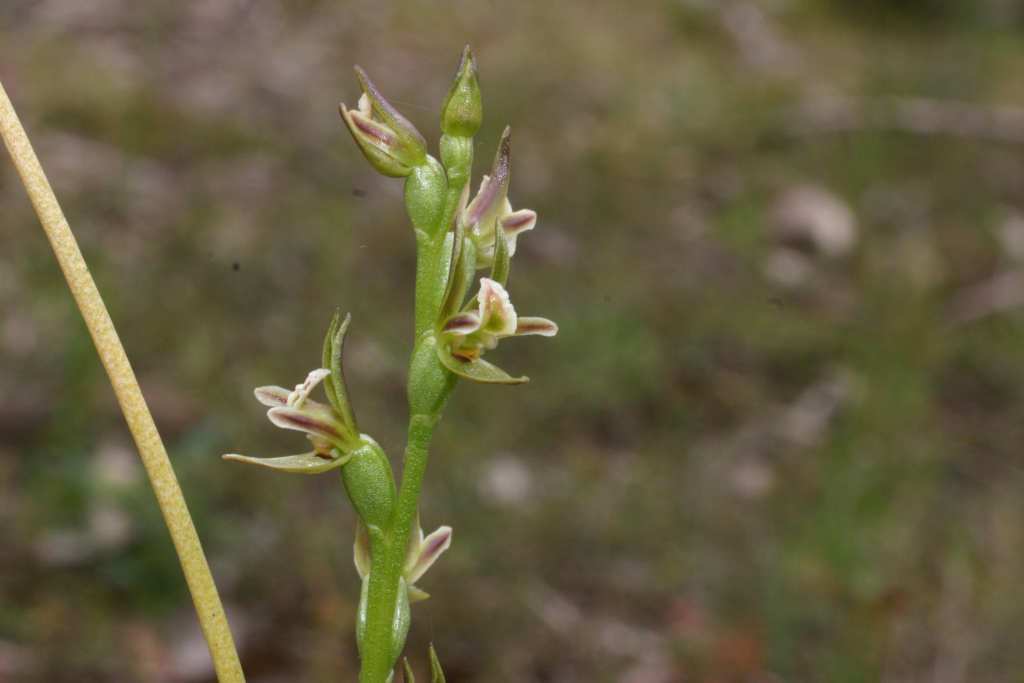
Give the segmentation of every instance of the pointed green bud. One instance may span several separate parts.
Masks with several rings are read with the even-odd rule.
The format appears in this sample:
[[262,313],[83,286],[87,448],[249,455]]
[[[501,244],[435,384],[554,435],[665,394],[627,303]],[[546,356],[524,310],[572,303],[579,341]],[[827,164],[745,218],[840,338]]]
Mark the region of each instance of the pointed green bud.
[[408,658],[403,658],[404,683],[415,683],[415,678],[413,672],[409,663]]
[[447,135],[455,137],[473,137],[479,129],[482,119],[481,97],[476,64],[472,51],[468,46],[464,49],[458,73],[441,109],[441,129]]
[[433,644],[431,643],[429,648],[430,650],[430,654],[432,674],[432,683],[445,683],[445,679]]

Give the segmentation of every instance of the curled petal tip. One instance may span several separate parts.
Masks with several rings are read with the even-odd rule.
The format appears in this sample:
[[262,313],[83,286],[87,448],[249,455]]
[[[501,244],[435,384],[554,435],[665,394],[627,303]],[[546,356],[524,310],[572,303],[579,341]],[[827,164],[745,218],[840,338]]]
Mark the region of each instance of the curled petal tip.
[[430,594],[415,586],[409,585],[407,589],[410,604],[411,603],[420,602],[429,598]]
[[283,406],[287,405],[288,398],[292,392],[281,387],[273,386],[266,386],[255,389],[254,393],[258,401],[264,405],[275,407]]

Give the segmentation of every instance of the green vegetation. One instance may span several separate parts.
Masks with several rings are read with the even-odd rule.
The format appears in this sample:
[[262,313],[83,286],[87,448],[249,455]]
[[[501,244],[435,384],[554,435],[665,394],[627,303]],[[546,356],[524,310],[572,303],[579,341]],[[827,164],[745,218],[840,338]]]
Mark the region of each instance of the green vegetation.
[[[359,96],[349,66],[358,62],[420,132],[435,131],[454,55],[470,42],[480,63],[485,111],[473,176],[486,172],[505,123],[515,131],[511,200],[540,214],[537,229],[520,238],[513,273],[516,306],[559,322],[558,338],[503,344],[486,358],[534,380],[519,388],[461,386],[436,430],[420,509],[426,526],[453,526],[453,546],[421,583],[432,599],[415,606],[407,649],[418,680],[429,680],[428,642],[434,641],[448,681],[665,681],[1017,680],[1024,671],[1024,562],[1024,164],[1024,16],[1009,2],[700,1],[555,3],[75,2],[17,0],[0,4],[0,71],[78,236],[164,435],[232,622],[249,681],[355,681],[358,672],[354,628],[359,579],[350,559],[355,515],[333,476],[287,477],[219,460],[222,452],[293,453],[294,437],[268,426],[250,388],[301,378],[319,361],[325,323],[338,307],[354,315],[346,344],[346,379],[363,429],[393,456],[406,442],[405,364],[413,345],[414,242],[401,203],[401,182],[372,176],[335,110]],[[18,681],[209,680],[195,657],[194,619],[176,558],[93,349],[12,167],[0,163],[0,524],[0,673]]]

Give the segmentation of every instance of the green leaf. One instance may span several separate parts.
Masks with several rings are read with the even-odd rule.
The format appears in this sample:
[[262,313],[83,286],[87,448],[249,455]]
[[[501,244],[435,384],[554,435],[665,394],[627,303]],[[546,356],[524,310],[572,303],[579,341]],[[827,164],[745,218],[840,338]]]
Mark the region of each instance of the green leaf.
[[445,683],[445,679],[433,645],[431,642],[429,649],[430,649],[430,654],[432,674],[432,683]]
[[501,224],[501,218],[495,219],[495,236],[494,259],[491,271],[490,279],[495,281],[503,287],[505,286],[510,270],[510,256],[507,239],[503,228]]
[[339,327],[332,325],[332,330],[336,330],[332,340],[330,356],[323,367],[331,370],[330,381],[337,401],[334,406],[350,434],[358,434],[357,425],[348,395],[342,364],[342,357],[345,338],[351,319],[351,314],[347,314],[345,319]]
[[[335,332],[338,326],[340,318],[340,308],[335,314],[324,341],[321,368],[331,369],[331,359]],[[338,409],[338,400],[332,376],[329,376],[324,379],[324,388],[330,403],[336,409]]]
[[307,454],[270,458],[257,458],[234,454],[227,454],[221,457],[227,460],[235,461],[259,465],[280,471],[312,474],[324,472],[341,466],[348,462],[351,456],[347,455],[330,459],[325,459],[312,452]]
[[456,215],[456,227],[453,238],[451,258],[449,262],[449,268],[446,283],[445,292],[438,315],[438,320],[445,320],[459,310],[464,294],[457,296],[463,277],[460,270],[460,265],[462,261],[463,251],[467,243],[465,239],[465,227],[460,215]]
[[529,381],[527,376],[516,378],[512,377],[499,368],[481,359],[474,361],[462,361],[453,357],[446,347],[438,347],[438,355],[443,365],[458,376],[480,383],[491,384],[520,384]]
[[404,578],[399,578],[398,596],[392,621],[392,628],[390,642],[390,662],[395,663],[400,656],[406,642],[411,620],[411,614],[408,595],[408,589]]

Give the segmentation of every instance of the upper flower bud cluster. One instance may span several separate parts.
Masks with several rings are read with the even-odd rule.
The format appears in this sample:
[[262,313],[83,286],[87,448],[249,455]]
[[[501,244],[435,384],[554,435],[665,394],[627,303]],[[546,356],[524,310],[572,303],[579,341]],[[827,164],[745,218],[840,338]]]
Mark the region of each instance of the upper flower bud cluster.
[[341,115],[359,147],[374,168],[384,175],[390,177],[405,177],[410,175],[416,167],[427,163],[426,143],[423,137],[409,121],[399,113],[377,90],[362,69],[357,66],[356,70],[363,92],[356,109],[348,110],[344,104],[340,105]]

